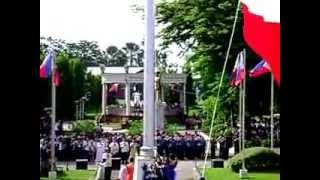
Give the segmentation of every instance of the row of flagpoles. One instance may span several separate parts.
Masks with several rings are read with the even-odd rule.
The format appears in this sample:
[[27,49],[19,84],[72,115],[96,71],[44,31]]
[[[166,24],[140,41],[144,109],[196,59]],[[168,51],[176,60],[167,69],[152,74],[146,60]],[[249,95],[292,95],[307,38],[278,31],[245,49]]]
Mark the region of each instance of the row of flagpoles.
[[[240,88],[239,89],[239,113],[238,117],[240,125],[239,142],[240,151],[244,150],[245,148],[245,107],[246,85],[246,53],[245,49],[238,54],[234,67],[231,77],[231,81],[230,82],[232,86]],[[254,78],[260,77],[260,76],[265,74],[271,71],[270,67],[269,66],[266,62],[267,61],[262,60],[251,70],[249,72],[249,77]],[[270,148],[273,149],[274,147],[274,123],[273,119],[274,93],[274,79],[272,73],[271,76],[271,95],[270,104],[271,130],[270,128],[271,134],[271,143]],[[245,162],[243,158],[242,163],[242,168],[245,169]]]

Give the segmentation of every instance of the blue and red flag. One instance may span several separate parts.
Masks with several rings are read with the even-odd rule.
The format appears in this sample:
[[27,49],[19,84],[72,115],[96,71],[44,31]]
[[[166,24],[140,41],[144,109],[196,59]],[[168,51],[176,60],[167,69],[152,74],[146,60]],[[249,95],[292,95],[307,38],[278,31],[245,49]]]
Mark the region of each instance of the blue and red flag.
[[53,59],[54,58],[52,53],[49,53],[46,57],[45,59],[40,66],[40,78],[47,78],[51,75],[52,71]]
[[249,73],[249,77],[254,78],[258,77],[271,71],[271,69],[269,65],[268,65],[266,61],[263,60],[257,64]]
[[55,86],[59,86],[60,82],[60,74],[56,67],[53,68],[52,66],[55,65],[54,61],[54,57],[52,53],[50,51],[46,57],[45,59],[40,66],[40,78],[49,78],[53,73],[53,83]]
[[232,74],[231,78],[231,82],[230,82],[232,86],[239,86],[244,79],[245,77],[246,72],[245,74],[244,56],[243,51],[241,51],[238,55],[234,68]]

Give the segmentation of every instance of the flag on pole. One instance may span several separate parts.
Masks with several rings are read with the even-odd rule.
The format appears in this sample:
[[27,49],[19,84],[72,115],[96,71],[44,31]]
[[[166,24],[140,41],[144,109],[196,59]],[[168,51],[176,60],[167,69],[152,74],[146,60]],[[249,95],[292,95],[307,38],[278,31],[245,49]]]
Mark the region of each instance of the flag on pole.
[[112,84],[111,88],[110,86],[109,92],[116,92],[117,93],[118,92],[118,88],[119,84]]
[[52,69],[53,59],[54,58],[52,53],[51,52],[49,53],[48,54],[40,66],[40,78],[48,78],[51,74]]
[[57,68],[56,67],[52,68],[52,67],[54,63],[54,58],[53,53],[49,52],[45,59],[40,66],[40,78],[49,78],[52,74],[53,76],[53,83],[55,86],[59,86],[60,82],[60,74]]
[[242,50],[238,55],[236,61],[232,74],[231,79],[231,85],[234,86],[239,86],[242,81],[244,80],[245,76],[245,72],[244,57],[244,53]]
[[249,73],[249,77],[254,78],[258,77],[271,71],[271,69],[269,65],[268,65],[266,61],[263,60],[259,62]]
[[242,4],[242,11],[244,20],[243,29],[244,39],[253,50],[264,59],[265,59],[270,66],[273,75],[274,75],[276,81],[280,86],[280,0],[241,0]]

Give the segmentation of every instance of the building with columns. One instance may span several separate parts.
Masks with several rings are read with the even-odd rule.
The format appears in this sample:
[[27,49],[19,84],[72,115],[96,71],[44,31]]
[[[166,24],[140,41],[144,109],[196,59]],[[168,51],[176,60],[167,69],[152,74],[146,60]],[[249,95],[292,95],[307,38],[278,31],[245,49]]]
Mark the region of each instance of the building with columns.
[[[125,67],[104,67],[102,74],[101,67],[88,67],[86,72],[90,72],[94,75],[101,75],[102,93],[101,97],[102,99],[101,110],[102,114],[107,115],[113,112],[117,111],[117,114],[127,116],[131,115],[135,100],[135,94],[141,93],[141,102],[143,106],[143,91],[142,87],[144,78],[143,67],[128,67],[127,72]],[[173,84],[178,85],[178,89],[177,93],[179,94],[179,104],[182,109],[185,110],[186,102],[186,74],[180,73],[175,74],[162,74],[158,77],[160,84],[155,86],[159,91],[158,98],[159,101],[164,100],[165,92],[164,87]],[[114,107],[108,106],[108,97],[110,88],[112,84],[118,84],[122,87],[125,86],[124,97],[125,95],[125,108],[118,107],[115,111]],[[170,114],[170,112],[166,110],[166,114]],[[139,86],[141,88],[135,88]],[[134,89],[136,90],[134,93]]]

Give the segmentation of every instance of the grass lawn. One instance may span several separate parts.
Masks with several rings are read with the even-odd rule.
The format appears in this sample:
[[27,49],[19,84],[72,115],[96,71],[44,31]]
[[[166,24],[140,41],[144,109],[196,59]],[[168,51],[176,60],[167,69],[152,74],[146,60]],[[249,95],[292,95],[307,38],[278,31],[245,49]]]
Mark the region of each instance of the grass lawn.
[[[87,180],[94,179],[95,171],[93,170],[68,170],[70,171],[65,171],[65,174],[57,178],[57,180]],[[41,176],[40,180],[48,180],[48,178],[42,177]]]
[[[208,168],[206,174],[206,179],[209,180],[239,180],[239,174],[237,173],[232,172],[230,169],[224,168]],[[280,173],[278,172],[248,172],[249,178],[247,179],[258,180],[280,180]]]

